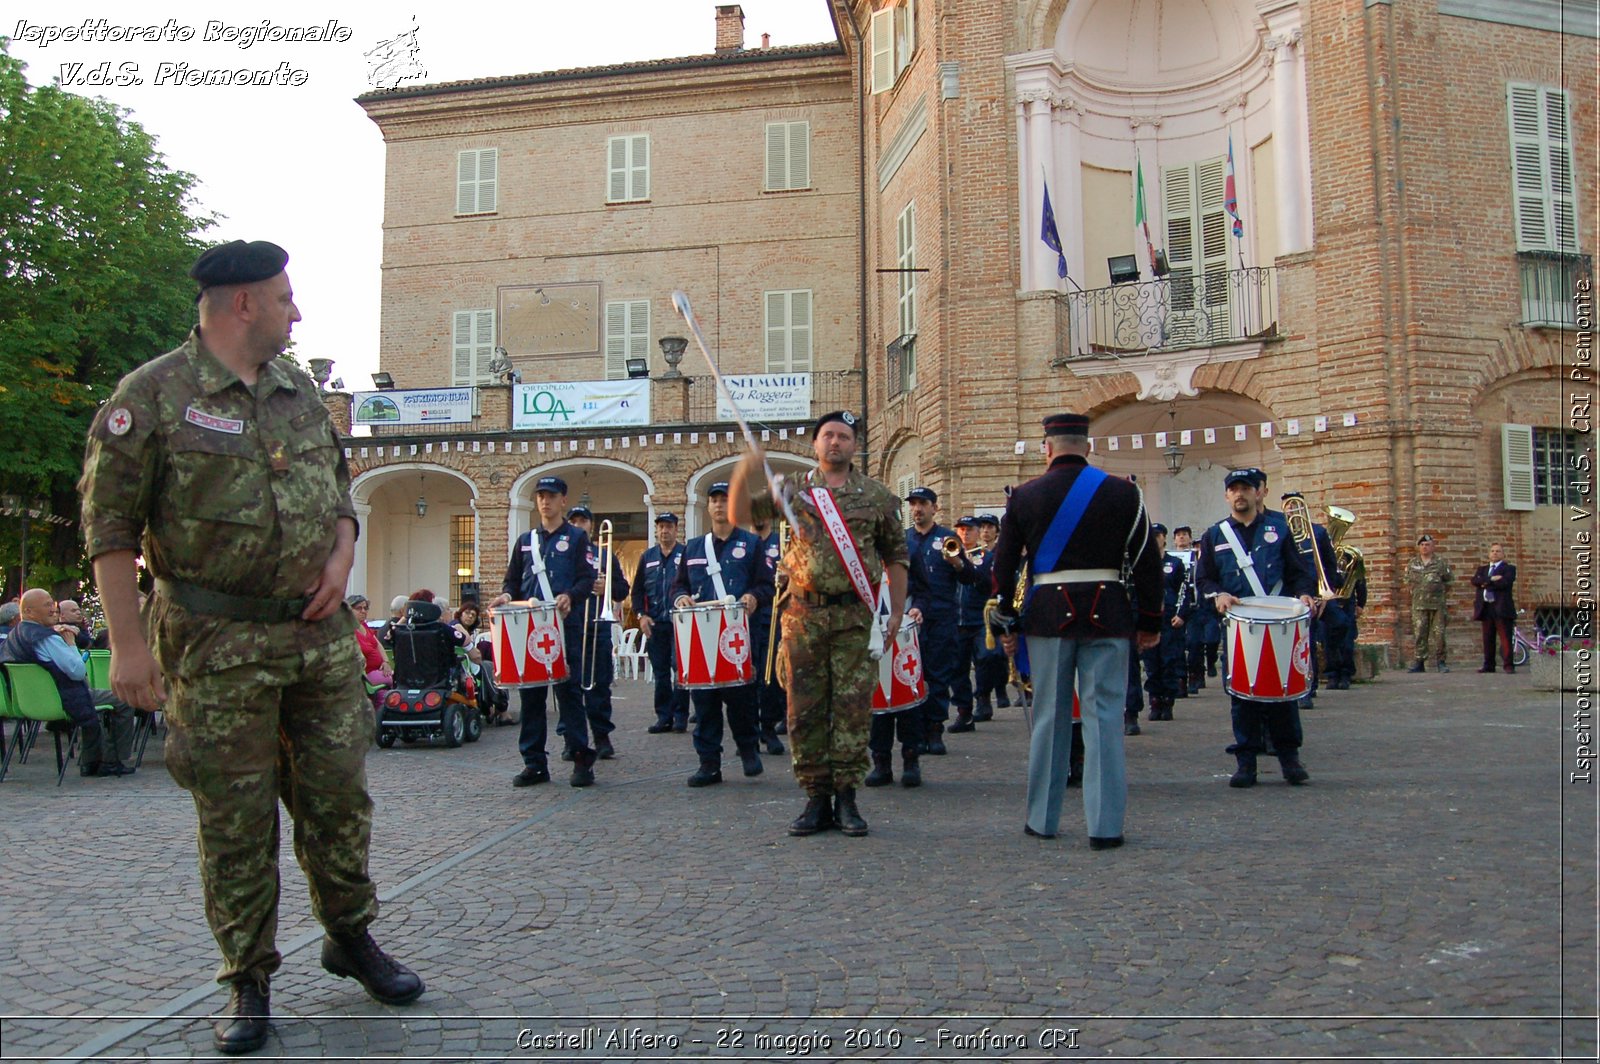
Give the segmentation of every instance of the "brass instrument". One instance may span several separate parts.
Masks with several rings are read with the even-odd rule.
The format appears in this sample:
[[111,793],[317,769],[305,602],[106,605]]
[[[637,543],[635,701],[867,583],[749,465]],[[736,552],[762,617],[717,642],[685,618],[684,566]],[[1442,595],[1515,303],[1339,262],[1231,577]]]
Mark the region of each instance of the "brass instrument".
[[1348,600],[1354,595],[1357,584],[1365,579],[1363,551],[1342,541],[1356,520],[1356,515],[1348,509],[1331,505],[1326,508],[1328,516],[1328,528],[1336,559],[1337,567],[1343,578],[1336,597]]
[[[774,593],[764,676],[764,683],[773,684],[776,673],[775,668],[775,660],[781,609],[788,596],[787,580],[783,588]],[[779,567],[788,548],[790,535],[788,521],[780,521],[778,527]]]
[[961,541],[956,537],[952,536],[944,538],[941,544],[942,555],[947,559],[953,559],[961,556],[966,553]]
[[[1016,587],[1012,599],[1012,614],[1020,619],[1024,601],[1029,583],[1029,566],[1025,561],[1019,570]],[[994,633],[994,616],[1003,600],[997,595],[986,603],[984,611],[986,649],[993,650],[998,645]],[[1008,682],[1016,686],[1021,696],[1031,703],[1032,691],[1031,677],[1023,679],[1017,667],[1016,654],[1007,655],[1009,667]]]
[[1282,495],[1283,512],[1296,546],[1302,555],[1307,556],[1317,578],[1317,598],[1330,599],[1338,596],[1338,591],[1333,587],[1325,570],[1316,544],[1309,505],[1301,492],[1289,492]]
[[603,576],[599,617],[591,620],[595,595],[591,594],[585,601],[583,620],[580,673],[582,691],[592,691],[596,685],[601,625],[614,624],[615,618],[612,603],[614,560],[613,523],[609,519],[600,521],[598,534],[595,541],[597,546],[597,565]]

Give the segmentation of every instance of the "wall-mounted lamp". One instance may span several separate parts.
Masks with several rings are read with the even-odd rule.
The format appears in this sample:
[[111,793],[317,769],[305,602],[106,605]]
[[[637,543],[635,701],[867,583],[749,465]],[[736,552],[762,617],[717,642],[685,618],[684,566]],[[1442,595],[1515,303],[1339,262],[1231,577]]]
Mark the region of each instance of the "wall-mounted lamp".
[[395,382],[391,374],[387,372],[380,371],[372,374],[372,379],[375,387],[381,390],[392,390],[396,387]]

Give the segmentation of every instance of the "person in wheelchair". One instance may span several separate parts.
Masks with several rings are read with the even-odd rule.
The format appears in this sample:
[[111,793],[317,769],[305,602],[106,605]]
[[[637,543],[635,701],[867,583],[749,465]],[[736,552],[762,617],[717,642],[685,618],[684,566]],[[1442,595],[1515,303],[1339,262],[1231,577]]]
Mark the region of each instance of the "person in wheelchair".
[[[443,612],[430,591],[423,589],[413,593],[399,622],[390,627],[386,635],[394,651],[393,689],[386,699],[379,725],[379,745],[392,743],[394,729],[399,726],[398,737],[410,741],[415,738],[442,734],[449,746],[475,739],[480,726],[478,690],[464,653],[467,648],[466,636],[458,627],[443,620]],[[463,722],[458,732],[454,727],[455,717]]]

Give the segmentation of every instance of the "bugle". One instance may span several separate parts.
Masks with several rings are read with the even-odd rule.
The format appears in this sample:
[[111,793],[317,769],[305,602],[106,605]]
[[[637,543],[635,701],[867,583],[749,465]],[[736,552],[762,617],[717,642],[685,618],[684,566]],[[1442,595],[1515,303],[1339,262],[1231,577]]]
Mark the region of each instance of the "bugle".
[[596,684],[601,626],[613,624],[615,619],[612,603],[613,581],[613,523],[608,519],[600,522],[596,543],[596,563],[603,576],[600,595],[601,605],[598,618],[591,619],[596,595],[592,594],[586,599],[584,610],[581,647],[580,682],[583,691],[592,691]]

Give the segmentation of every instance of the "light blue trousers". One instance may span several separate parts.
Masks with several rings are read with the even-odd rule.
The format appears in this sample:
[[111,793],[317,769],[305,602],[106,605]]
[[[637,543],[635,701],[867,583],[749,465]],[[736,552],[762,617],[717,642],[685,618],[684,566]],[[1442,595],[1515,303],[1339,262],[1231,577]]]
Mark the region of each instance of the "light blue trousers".
[[1031,737],[1027,794],[1027,824],[1039,834],[1056,834],[1069,767],[1074,686],[1080,698],[1085,753],[1083,795],[1088,836],[1108,838],[1122,836],[1127,790],[1123,734],[1123,710],[1130,642],[1126,637],[1077,640],[1026,636],[1034,686],[1034,723]]

